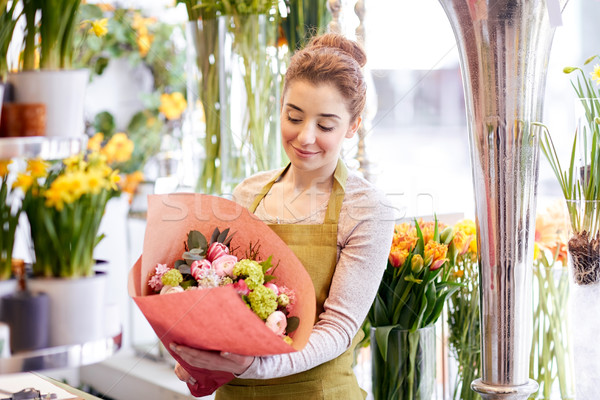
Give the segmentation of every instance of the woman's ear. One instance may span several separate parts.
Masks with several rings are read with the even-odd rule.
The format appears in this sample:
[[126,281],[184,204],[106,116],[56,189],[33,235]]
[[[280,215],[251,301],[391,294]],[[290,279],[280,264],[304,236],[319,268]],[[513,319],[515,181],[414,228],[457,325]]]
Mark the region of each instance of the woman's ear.
[[351,123],[345,136],[347,138],[352,138],[357,132],[362,122],[362,117],[360,116],[355,119],[355,121]]

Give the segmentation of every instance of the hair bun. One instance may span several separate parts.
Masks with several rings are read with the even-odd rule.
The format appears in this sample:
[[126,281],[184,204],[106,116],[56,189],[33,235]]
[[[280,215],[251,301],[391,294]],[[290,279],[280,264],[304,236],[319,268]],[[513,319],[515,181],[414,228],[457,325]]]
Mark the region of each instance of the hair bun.
[[362,47],[356,42],[348,39],[342,35],[333,33],[327,33],[313,38],[310,42],[307,48],[322,48],[326,47],[330,48],[334,48],[342,52],[347,54],[351,57],[363,68],[367,60],[366,54]]

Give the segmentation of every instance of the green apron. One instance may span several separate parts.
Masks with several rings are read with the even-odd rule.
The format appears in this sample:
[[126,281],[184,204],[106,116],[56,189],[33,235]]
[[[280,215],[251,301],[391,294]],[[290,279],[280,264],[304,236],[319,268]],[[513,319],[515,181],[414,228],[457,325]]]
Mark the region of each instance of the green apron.
[[[350,347],[343,354],[336,358],[307,371],[285,377],[265,380],[236,379],[218,389],[215,400],[236,399],[328,399],[363,400],[367,394],[360,389],[352,369],[354,348],[365,334],[360,329]],[[334,176],[334,182],[323,224],[275,224],[269,225],[294,252],[311,276],[315,289],[317,304],[316,322],[323,311],[323,305],[328,295],[337,260],[337,228],[339,216],[342,205],[347,174],[347,170],[343,162],[339,159]],[[289,166],[282,173],[274,177],[256,197],[248,211],[254,212],[260,202],[269,191],[278,178],[288,170]]]

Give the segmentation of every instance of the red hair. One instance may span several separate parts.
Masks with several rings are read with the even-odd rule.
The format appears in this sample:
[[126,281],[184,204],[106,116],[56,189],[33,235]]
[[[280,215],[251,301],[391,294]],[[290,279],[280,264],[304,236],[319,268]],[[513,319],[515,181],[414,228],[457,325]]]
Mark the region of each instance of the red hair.
[[293,55],[286,73],[283,94],[285,94],[289,84],[297,80],[302,80],[315,85],[326,83],[335,86],[346,100],[346,105],[353,121],[360,116],[364,108],[366,99],[366,83],[361,69],[366,63],[366,54],[359,44],[338,34],[329,33],[313,38],[306,47]]

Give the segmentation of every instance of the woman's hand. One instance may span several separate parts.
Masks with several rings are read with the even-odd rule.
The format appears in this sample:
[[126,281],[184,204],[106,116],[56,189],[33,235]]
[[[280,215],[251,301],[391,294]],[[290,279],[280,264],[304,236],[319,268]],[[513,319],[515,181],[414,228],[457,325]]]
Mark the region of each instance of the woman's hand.
[[[241,374],[247,370],[254,360],[254,356],[246,356],[224,352],[207,351],[195,349],[172,343],[169,347],[191,366],[204,369],[230,372],[237,375]],[[180,380],[193,384],[190,380],[191,376],[178,364],[175,369],[176,374]]]

